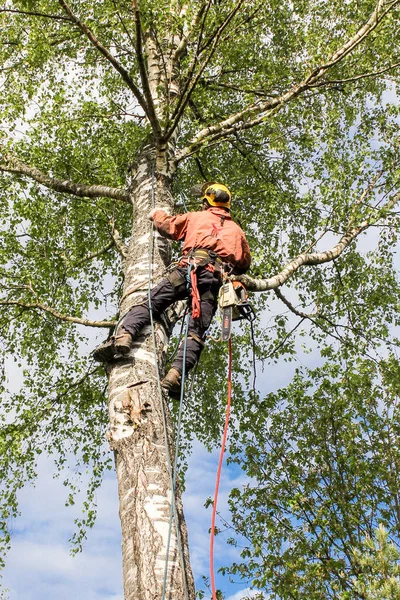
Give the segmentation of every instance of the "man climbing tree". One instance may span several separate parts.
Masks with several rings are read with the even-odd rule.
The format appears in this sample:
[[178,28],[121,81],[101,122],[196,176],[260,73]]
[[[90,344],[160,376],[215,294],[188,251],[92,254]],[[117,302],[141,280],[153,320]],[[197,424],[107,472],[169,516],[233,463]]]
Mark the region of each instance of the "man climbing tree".
[[[95,492],[110,461],[104,438],[114,453],[119,492],[125,600],[194,599],[195,593],[179,488],[172,460],[175,429],[159,384],[176,313],[156,322],[154,332],[145,327],[130,352],[130,360],[113,360],[104,367],[93,364],[91,353],[95,344],[86,331],[112,330],[153,285],[162,281],[172,253],[168,238],[153,235],[148,215],[154,206],[175,215],[181,189],[187,192],[193,181],[227,181],[235,196],[234,220],[240,220],[252,251],[252,275],[236,275],[252,291],[274,290],[274,295],[258,294],[259,307],[271,312],[255,334],[259,360],[293,359],[298,348],[295,340],[310,337],[314,354],[327,361],[333,389],[346,364],[359,365],[359,384],[346,380],[345,394],[367,394],[381,382],[392,401],[388,414],[393,416],[397,360],[391,327],[398,325],[398,285],[393,269],[393,248],[398,236],[399,162],[398,112],[400,0],[301,1],[169,0],[6,0],[0,9],[1,112],[0,149],[2,238],[0,244],[2,285],[0,327],[5,367],[14,355],[24,381],[4,394],[0,442],[3,549],[9,548],[8,518],[18,513],[18,491],[35,477],[39,454],[53,455],[61,472],[74,454],[72,472],[92,470],[85,515],[78,523],[75,541],[78,550],[94,518]],[[347,503],[330,504],[335,492],[323,473],[330,496],[322,510],[310,513],[321,494],[311,433],[307,431],[308,480],[297,470],[304,456],[279,464],[304,442],[284,437],[289,425],[292,437],[303,430],[299,403],[306,402],[306,384],[297,372],[294,387],[252,410],[257,394],[248,394],[250,335],[243,329],[240,356],[234,357],[236,426],[233,436],[238,459],[252,477],[270,476],[287,494],[285,507],[276,488],[266,485],[262,496],[241,498],[244,514],[236,513],[236,524],[248,518],[253,527],[249,549],[235,570],[256,588],[289,599],[309,564],[303,599],[330,597],[357,587],[351,581],[360,571],[360,561],[352,560],[364,534],[373,535],[373,520],[358,532],[353,524],[370,513],[350,495],[359,483],[352,478]],[[213,343],[202,355],[202,385],[184,417],[186,430],[212,448],[221,427],[225,347]],[[269,423],[269,410],[282,406],[293,409],[277,422],[269,472],[263,468],[261,445],[270,439],[254,415]],[[341,490],[355,456],[344,465],[340,457],[344,444],[335,445],[327,470]],[[396,456],[391,461],[389,514],[396,513]],[[345,442],[362,418],[355,401],[351,419],[343,417]],[[367,493],[379,488],[378,466],[373,474],[364,466]],[[272,546],[265,548],[259,530],[267,519]],[[368,505],[377,520],[382,502],[378,493]],[[336,390],[336,400],[324,423],[333,421],[342,395]],[[77,487],[72,474],[62,478],[74,491]],[[396,532],[387,512],[383,512],[384,525]],[[267,552],[266,569],[260,574],[261,553]],[[307,586],[321,580],[320,588],[308,595]],[[306,492],[293,482],[309,481]],[[377,419],[370,415],[369,428],[377,427]],[[268,378],[269,391],[276,389],[275,380]],[[330,434],[337,444],[334,424]],[[338,590],[331,593],[332,577]]]
[[133,343],[139,333],[151,320],[150,309],[154,317],[158,317],[173,303],[191,295],[191,317],[188,327],[188,332],[168,373],[161,383],[171,396],[179,399],[181,394],[182,373],[184,361],[186,374],[194,367],[198,360],[205,342],[206,333],[217,308],[218,293],[222,284],[223,274],[241,274],[246,272],[250,265],[250,250],[243,232],[230,218],[231,194],[227,186],[210,182],[200,187],[203,212],[188,213],[174,217],[168,216],[163,210],[153,209],[149,215],[159,232],[166,238],[183,241],[182,257],[167,277],[150,294],[150,299],[132,307],[120,323],[115,336],[97,349],[94,354],[95,359],[106,362],[114,359],[116,355],[126,356],[133,347]]

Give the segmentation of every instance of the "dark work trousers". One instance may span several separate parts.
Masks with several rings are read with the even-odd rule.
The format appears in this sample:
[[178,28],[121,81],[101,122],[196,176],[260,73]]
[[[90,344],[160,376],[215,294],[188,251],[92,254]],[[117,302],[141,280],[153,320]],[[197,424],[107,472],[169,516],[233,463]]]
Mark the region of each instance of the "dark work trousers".
[[[221,274],[216,272],[213,273],[202,266],[196,268],[197,282],[200,298],[200,317],[196,319],[190,316],[186,349],[186,361],[185,371],[188,372],[198,361],[202,350],[206,332],[209,327],[217,308],[217,301],[218,291],[221,285]],[[188,297],[189,293],[185,284],[175,288],[168,279],[164,279],[150,291],[152,314],[156,318],[173,303]],[[121,327],[127,331],[136,339],[142,328],[150,323],[150,315],[148,300],[143,303],[132,307],[121,323]],[[182,374],[184,345],[182,341],[176,357],[171,366]],[[187,274],[187,267],[179,267],[175,270],[185,279]],[[211,292],[215,298],[201,299],[206,292]],[[199,338],[201,342],[195,339]]]

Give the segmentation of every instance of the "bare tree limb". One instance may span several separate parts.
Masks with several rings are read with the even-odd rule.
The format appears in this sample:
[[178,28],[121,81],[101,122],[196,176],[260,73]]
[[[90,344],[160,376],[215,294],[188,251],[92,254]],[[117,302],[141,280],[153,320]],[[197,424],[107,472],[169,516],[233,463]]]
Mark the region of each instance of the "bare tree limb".
[[68,180],[61,180],[50,176],[44,173],[35,167],[32,167],[24,163],[15,157],[9,156],[3,156],[3,164],[0,164],[0,171],[13,173],[23,175],[52,190],[77,196],[91,198],[103,197],[112,198],[130,203],[130,196],[128,192],[124,190],[107,186],[94,184],[94,185],[79,184]]
[[95,36],[91,30],[82,22],[78,18],[73,12],[65,0],[59,0],[60,4],[68,15],[73,23],[83,32],[95,48],[105,57],[121,76],[124,81],[135,96],[140,105],[150,120],[148,107],[145,99],[142,93],[131,77],[128,72],[116,59],[101,43]]
[[17,306],[27,310],[37,310],[42,311],[51,315],[57,319],[63,321],[91,327],[104,328],[109,328],[114,327],[117,323],[117,321],[94,321],[87,319],[65,315],[59,312],[55,309],[42,304],[40,302],[28,303],[17,300],[7,299],[9,300],[0,300],[0,306]]
[[[395,0],[385,11],[386,0],[378,0],[376,8],[370,16],[367,22],[340,48],[333,54],[329,60],[313,69],[300,83],[296,84],[283,94],[275,98],[264,101],[259,100],[216,124],[205,128],[198,133],[175,157],[175,165],[197,151],[202,146],[228,136],[237,131],[251,128],[270,118],[284,106],[315,84],[323,79],[328,70],[341,61],[361,43],[377,26],[394,7],[399,4],[400,0]],[[319,85],[326,85],[325,81]]]
[[309,253],[305,252],[300,254],[286,265],[282,271],[276,275],[268,279],[254,279],[246,275],[234,276],[233,278],[242,282],[249,291],[260,292],[277,288],[287,281],[300,267],[307,265],[314,265],[321,264],[332,261],[340,256],[347,247],[364,231],[373,225],[397,203],[400,199],[400,192],[397,192],[375,216],[363,221],[360,225],[351,228],[347,230],[340,240],[332,249],[321,252]]
[[309,319],[313,320],[317,315],[318,314],[317,312],[309,314],[303,312],[296,309],[293,305],[282,293],[279,289],[280,288],[276,288],[273,290],[275,294],[287,307],[292,312],[303,319]]

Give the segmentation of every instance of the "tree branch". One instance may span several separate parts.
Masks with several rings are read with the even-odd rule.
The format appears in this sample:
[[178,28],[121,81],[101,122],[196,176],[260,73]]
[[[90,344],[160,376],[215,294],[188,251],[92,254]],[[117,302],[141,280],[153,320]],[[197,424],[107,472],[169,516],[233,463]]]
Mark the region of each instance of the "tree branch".
[[241,87],[237,85],[222,82],[216,79],[204,79],[199,83],[210,90],[217,90],[217,91],[221,88],[227,89],[235,91],[246,94],[252,94],[256,96],[272,98],[273,94],[264,91],[259,89],[247,88]]
[[375,216],[363,221],[359,226],[348,229],[337,244],[331,249],[323,252],[309,253],[305,252],[300,254],[286,265],[282,271],[276,275],[268,279],[254,279],[247,275],[235,276],[233,278],[242,282],[249,291],[259,292],[277,288],[287,281],[300,267],[307,265],[314,265],[321,264],[332,261],[340,256],[343,252],[361,233],[374,224],[396,204],[400,199],[400,192],[397,192]]
[[0,13],[11,13],[32,16],[37,16],[50,19],[71,22],[71,20],[69,17],[65,17],[61,15],[54,15],[40,12],[30,11],[26,11],[11,9],[0,9]]
[[199,24],[206,6],[206,2],[203,0],[200,4],[198,12],[195,15],[189,28],[187,33],[183,35],[179,43],[176,48],[171,60],[171,64],[174,66],[178,61],[182,55],[186,48],[192,33],[192,32]]
[[317,312],[310,314],[305,313],[295,308],[291,303],[282,293],[279,289],[280,288],[276,288],[273,290],[275,294],[287,307],[292,312],[297,316],[301,317],[303,319],[308,319],[313,320],[315,316],[317,316]]
[[151,123],[157,138],[161,138],[161,127],[156,114],[153,99],[151,92],[143,54],[142,41],[142,31],[140,13],[138,6],[137,0],[132,0],[132,4],[134,19],[136,30],[136,42],[135,47],[137,56],[140,76],[148,109],[148,117]]
[[151,122],[147,104],[140,90],[133,81],[128,72],[104,46],[100,42],[86,25],[78,19],[65,0],[59,0],[60,4],[68,15],[73,23],[80,29],[93,45],[111,64],[121,76],[124,81],[135,96],[140,105]]
[[13,300],[0,300],[0,306],[17,306],[27,310],[37,310],[45,312],[62,321],[69,322],[81,325],[100,328],[109,328],[114,327],[117,323],[117,321],[94,321],[87,319],[65,315],[52,308],[42,304],[40,302],[32,303],[27,303],[17,300]]
[[270,118],[284,106],[322,79],[328,70],[342,60],[360,44],[378,25],[400,0],[394,0],[388,9],[384,11],[385,0],[378,0],[376,8],[370,16],[367,22],[357,31],[355,35],[333,54],[327,62],[318,66],[306,77],[300,83],[296,84],[283,94],[275,98],[264,101],[259,100],[251,105],[216,124],[205,128],[198,133],[175,157],[175,165],[189,156],[198,151],[200,147],[206,143],[209,144],[224,137],[228,136],[237,131],[251,128]]
[[62,180],[51,177],[35,167],[32,167],[24,163],[15,157],[9,156],[3,156],[4,163],[0,165],[0,171],[13,173],[23,175],[52,190],[73,195],[80,197],[94,198],[101,197],[113,198],[119,200],[130,203],[130,196],[128,192],[124,190],[96,184],[92,185],[81,184],[75,183],[69,180]]
[[[189,84],[184,91],[178,103],[173,116],[172,115],[173,122],[169,130],[165,135],[165,139],[168,140],[171,136],[178,125],[181,117],[202,74],[212,57],[217,47],[222,34],[225,29],[236,15],[244,1],[245,0],[238,0],[234,8],[232,9],[218,29],[213,38],[211,49],[207,57],[203,61],[194,77],[187,78]],[[196,64],[196,59],[193,66]]]
[[114,245],[117,249],[123,260],[127,259],[128,253],[128,249],[126,245],[125,245],[119,232],[115,227],[114,220],[110,220],[110,234],[112,238],[112,245]]
[[371,77],[380,75],[390,71],[400,66],[400,61],[389,66],[374,72],[370,72],[339,80],[327,80],[313,84],[308,87],[315,88],[323,86],[334,85],[339,85],[352,82]]
[[[207,0],[203,8],[199,14],[199,20],[200,26],[199,31],[197,36],[196,49],[194,53],[194,56],[188,69],[185,83],[183,87],[180,91],[179,97],[178,97],[173,115],[172,114],[171,120],[174,121],[175,116],[179,110],[182,100],[185,96],[186,93],[194,74],[197,63],[201,54],[200,46],[202,38],[204,32],[205,24],[211,4],[211,0]],[[167,138],[170,132],[167,132],[165,137]],[[171,62],[172,67],[175,66]]]

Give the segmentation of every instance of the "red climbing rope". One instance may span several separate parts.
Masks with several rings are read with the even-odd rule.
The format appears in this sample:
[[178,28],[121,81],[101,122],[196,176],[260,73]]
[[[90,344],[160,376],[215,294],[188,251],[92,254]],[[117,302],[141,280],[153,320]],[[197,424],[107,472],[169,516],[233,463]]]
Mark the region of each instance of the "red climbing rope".
[[215,587],[214,568],[214,543],[215,521],[217,509],[217,503],[220,480],[228,430],[231,405],[231,389],[232,367],[232,348],[231,337],[228,343],[229,358],[228,361],[228,379],[227,404],[224,429],[217,473],[214,497],[211,528],[210,541],[210,574],[212,593],[212,600],[217,600]]

